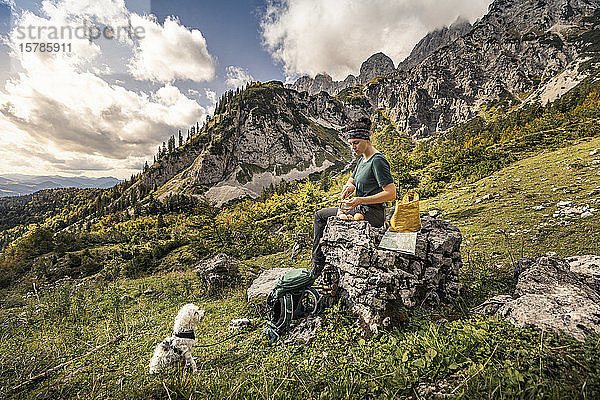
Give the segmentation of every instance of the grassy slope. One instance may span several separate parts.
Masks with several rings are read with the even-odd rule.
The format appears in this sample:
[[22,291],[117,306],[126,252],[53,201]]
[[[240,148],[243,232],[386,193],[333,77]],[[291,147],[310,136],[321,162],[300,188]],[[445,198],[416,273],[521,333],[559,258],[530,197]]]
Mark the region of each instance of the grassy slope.
[[[588,205],[600,209],[600,162],[594,165],[594,160],[600,159],[600,151],[595,156],[589,153],[600,147],[600,138],[594,138],[572,146],[524,159],[484,179],[459,188],[449,190],[437,197],[421,203],[422,212],[435,209],[443,211],[442,218],[455,222],[465,238],[462,251],[465,258],[471,256],[479,258],[494,254],[500,263],[510,261],[511,253],[515,257],[544,255],[548,252],[553,252],[562,257],[585,254],[600,254],[600,213],[596,212],[592,217],[567,219],[552,217],[560,201],[571,200],[574,206]],[[494,199],[484,200],[485,195],[493,195]],[[543,210],[533,210],[534,206],[543,206]]]
[[[38,396],[49,398],[286,398],[299,395],[308,398],[393,398],[423,394],[420,385],[447,386],[445,391],[464,398],[490,397],[495,398],[533,397],[553,398],[578,397],[595,398],[600,392],[600,357],[596,338],[583,344],[553,334],[515,328],[497,319],[457,320],[440,326],[430,320],[456,311],[430,310],[412,314],[403,326],[373,339],[363,340],[343,312],[336,311],[326,316],[324,327],[314,344],[307,346],[269,347],[259,330],[214,347],[193,349],[200,371],[198,375],[177,372],[150,378],[146,368],[155,344],[170,333],[173,316],[182,304],[192,301],[208,311],[198,335],[200,344],[211,343],[227,334],[228,320],[244,316],[257,317],[245,304],[243,289],[232,290],[221,299],[207,299],[191,271],[180,271],[107,283],[92,278],[79,282],[66,281],[30,294],[24,307],[0,310],[0,397],[31,398]],[[495,232],[504,228],[516,253],[520,253],[521,237],[525,237],[523,252],[529,256],[554,251],[563,256],[587,253],[598,253],[598,215],[567,224],[534,229],[541,222],[548,222],[559,200],[571,199],[574,203],[596,204],[599,194],[586,194],[600,186],[599,168],[593,168],[590,151],[600,147],[600,138],[523,160],[485,179],[423,202],[423,209],[442,209],[444,218],[454,221],[466,237],[463,253],[466,263],[461,277],[466,286],[463,311],[483,298],[511,290],[510,270],[500,265],[510,258],[504,236]],[[126,339],[17,392],[10,392],[7,388],[107,341],[123,332]],[[246,261],[244,270],[248,277],[267,267],[308,264],[308,251],[292,262],[286,252]],[[499,193],[501,197],[475,202],[479,197]],[[543,211],[533,211],[531,206],[546,205]],[[143,294],[150,287],[152,294]]]

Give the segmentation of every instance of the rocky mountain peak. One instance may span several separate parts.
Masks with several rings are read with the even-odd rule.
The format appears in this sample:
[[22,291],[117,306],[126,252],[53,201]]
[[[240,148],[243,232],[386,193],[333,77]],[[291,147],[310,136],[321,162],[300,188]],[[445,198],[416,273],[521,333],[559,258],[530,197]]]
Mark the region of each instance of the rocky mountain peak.
[[286,87],[301,92],[305,91],[312,95],[318,94],[322,91],[334,96],[344,89],[366,82],[378,76],[386,75],[395,71],[393,60],[382,52],[374,54],[361,64],[359,76],[349,75],[342,81],[335,81],[326,73],[317,74],[314,78],[307,76],[303,76],[297,79],[294,83],[285,85]]
[[392,59],[383,53],[379,52],[369,57],[366,61],[361,64],[359,78],[360,83],[364,83],[378,76],[385,75],[391,73],[395,70],[395,67]]
[[[485,104],[495,104],[503,99],[508,99],[516,105],[528,94],[547,84],[549,80],[567,68],[581,62],[587,58],[598,54],[598,38],[597,33],[600,29],[600,0],[497,0],[489,7],[490,11],[462,35],[431,53],[419,62],[411,66],[406,62],[401,63],[399,70],[394,76],[365,85],[363,92],[374,108],[386,108],[398,129],[418,138],[429,137],[449,129],[461,122],[475,117],[479,108]],[[426,48],[435,35],[428,35],[418,47]],[[408,58],[418,59],[416,48],[415,55]],[[583,74],[576,82],[583,80]]]
[[[232,93],[222,99],[220,109],[185,149],[175,151],[165,159],[152,166],[136,184],[148,187],[160,187],[157,198],[161,199],[173,193],[181,193],[191,195],[203,195],[219,206],[231,200],[245,196],[256,198],[261,194],[262,189],[272,184],[306,178],[310,175],[330,169],[342,169],[351,158],[350,150],[340,132],[341,128],[353,115],[352,110],[346,109],[340,101],[327,95],[310,98],[306,94],[284,88],[282,82],[272,82],[252,84],[240,92]],[[322,82],[332,81],[328,75],[320,75],[318,79]]]
[[465,18],[460,16],[448,27],[444,27],[435,30],[429,33],[422,39],[421,39],[413,49],[410,55],[398,65],[398,70],[407,70],[412,68],[418,64],[434,52],[452,42],[465,34],[471,30],[472,26],[470,22]]
[[468,26],[470,29],[471,25],[471,24],[468,19],[464,17],[459,15],[457,18],[449,27],[450,30],[455,29],[459,29],[464,26]]

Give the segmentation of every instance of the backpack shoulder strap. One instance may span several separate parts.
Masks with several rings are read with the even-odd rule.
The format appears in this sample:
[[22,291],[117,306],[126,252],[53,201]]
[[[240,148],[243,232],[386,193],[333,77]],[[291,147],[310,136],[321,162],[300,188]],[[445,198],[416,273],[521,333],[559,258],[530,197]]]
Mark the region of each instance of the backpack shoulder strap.
[[292,293],[288,293],[278,299],[275,301],[280,301],[280,315],[277,321],[269,321],[264,329],[264,332],[269,339],[271,345],[278,340],[282,334],[286,333],[289,328],[293,318],[294,302]]

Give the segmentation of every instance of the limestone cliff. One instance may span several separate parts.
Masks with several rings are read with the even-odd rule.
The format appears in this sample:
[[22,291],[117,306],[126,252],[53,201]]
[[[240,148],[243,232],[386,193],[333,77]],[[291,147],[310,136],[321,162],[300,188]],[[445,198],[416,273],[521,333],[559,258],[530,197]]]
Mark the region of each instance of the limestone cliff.
[[471,22],[459,16],[450,26],[437,29],[429,33],[422,39],[415,46],[408,57],[399,63],[398,70],[409,70],[417,65],[433,53],[447,45],[469,32],[472,28]]
[[158,187],[159,199],[171,193],[181,193],[191,195],[204,195],[218,206],[238,197],[258,197],[264,187],[286,180],[301,179],[313,173],[332,168],[342,168],[351,158],[350,150],[340,134],[341,129],[350,117],[355,117],[362,111],[345,105],[339,100],[326,96],[310,97],[306,94],[287,89],[279,82],[271,82],[264,84],[256,84],[232,96],[223,107],[184,148],[178,149],[152,166],[135,186]]
[[386,109],[400,130],[407,132],[415,137],[428,137],[476,115],[478,107],[484,102],[493,101],[503,95],[511,96],[517,101],[559,73],[572,62],[596,52],[600,24],[599,1],[571,0],[496,0],[490,5],[489,12],[464,35],[440,49],[409,70],[400,70],[394,74],[365,85],[362,91],[373,107]]

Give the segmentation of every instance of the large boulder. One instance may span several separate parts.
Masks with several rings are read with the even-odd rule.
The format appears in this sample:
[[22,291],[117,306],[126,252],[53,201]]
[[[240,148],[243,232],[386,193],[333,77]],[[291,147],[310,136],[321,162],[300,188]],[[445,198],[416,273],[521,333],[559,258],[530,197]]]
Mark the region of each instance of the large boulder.
[[600,334],[600,294],[586,283],[586,277],[571,271],[569,263],[565,259],[541,257],[539,258],[525,258],[517,261],[517,270],[521,271],[518,277],[516,289],[512,300],[501,307],[498,312],[514,325],[519,326],[533,325],[541,329],[547,329],[568,334],[581,341],[591,332]]
[[247,298],[248,302],[259,303],[265,303],[268,296],[274,288],[279,278],[289,271],[293,270],[293,268],[273,268],[262,272],[252,283],[250,287],[247,290]]
[[584,255],[580,256],[574,256],[566,259],[570,267],[570,271],[577,274],[585,280],[588,285],[599,293],[600,293],[600,256],[594,255]]
[[212,258],[199,262],[195,267],[198,278],[202,283],[208,294],[212,295],[216,294],[226,287],[234,286],[240,281],[239,268],[239,261],[236,259],[225,254],[219,254]]
[[422,227],[417,235],[416,252],[414,256],[377,248],[386,229],[373,228],[367,221],[345,221],[334,217],[330,217],[323,235],[322,248],[327,264],[339,273],[339,289],[341,302],[355,314],[365,335],[376,334],[380,328],[396,322],[403,315],[402,310],[426,304],[451,303],[458,297],[461,287],[458,277],[458,272],[462,264],[459,248],[462,238],[459,230],[449,222],[425,216],[422,220]]
[[474,308],[473,313],[481,315],[492,315],[497,313],[513,324],[520,327],[533,326],[543,330],[565,333],[583,342],[589,333],[600,334],[600,295],[597,284],[599,256],[580,256],[566,259],[543,257],[536,258],[526,257],[518,260],[514,265],[517,284],[513,296],[499,295]]

